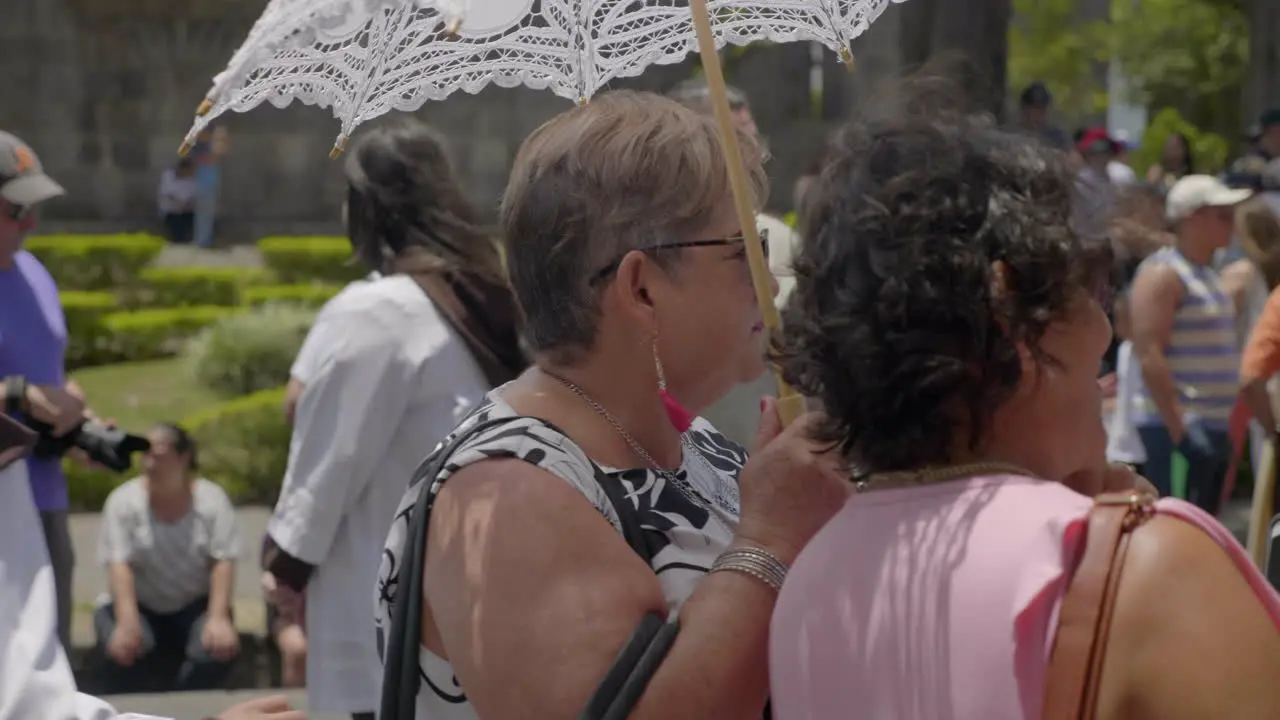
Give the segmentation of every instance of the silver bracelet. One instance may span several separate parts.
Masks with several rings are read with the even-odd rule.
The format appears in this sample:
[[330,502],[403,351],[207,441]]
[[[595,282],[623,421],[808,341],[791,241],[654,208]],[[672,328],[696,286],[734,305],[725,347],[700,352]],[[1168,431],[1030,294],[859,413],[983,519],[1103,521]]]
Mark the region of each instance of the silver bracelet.
[[755,578],[777,591],[781,590],[788,570],[787,566],[770,553],[761,549],[750,547],[742,547],[729,550],[719,556],[712,566],[709,572],[732,571],[742,573]]

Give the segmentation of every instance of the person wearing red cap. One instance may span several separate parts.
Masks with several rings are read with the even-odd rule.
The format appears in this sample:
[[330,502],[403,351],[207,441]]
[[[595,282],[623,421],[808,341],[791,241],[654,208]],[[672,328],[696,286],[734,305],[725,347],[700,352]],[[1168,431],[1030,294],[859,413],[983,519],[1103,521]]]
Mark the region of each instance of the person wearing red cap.
[[1093,128],[1084,132],[1076,142],[1075,149],[1084,162],[1077,176],[1077,200],[1073,205],[1073,228],[1085,239],[1097,241],[1105,239],[1114,213],[1117,190],[1107,167],[1117,153],[1117,145],[1104,128]]

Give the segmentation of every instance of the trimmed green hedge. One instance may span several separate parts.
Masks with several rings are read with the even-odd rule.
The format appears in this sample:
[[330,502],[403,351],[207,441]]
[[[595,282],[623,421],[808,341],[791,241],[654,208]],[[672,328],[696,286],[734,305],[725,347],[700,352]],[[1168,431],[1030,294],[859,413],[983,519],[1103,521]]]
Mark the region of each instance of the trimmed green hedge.
[[63,291],[59,294],[66,322],[68,341],[65,364],[69,371],[92,364],[98,356],[98,349],[102,341],[103,330],[100,323],[103,317],[116,309],[117,303],[115,296],[108,292]]
[[284,285],[261,285],[242,288],[240,295],[244,305],[257,306],[269,304],[280,304],[297,305],[310,308],[319,308],[342,290],[343,285],[321,284],[288,284]]
[[147,234],[121,234],[117,235],[54,235],[34,236],[25,240],[24,247],[41,261],[64,290],[108,290],[131,284],[140,271],[154,260],[164,249],[165,241],[159,237]]
[[260,240],[257,245],[267,265],[283,283],[321,282],[334,283],[344,283],[358,279],[368,273],[353,259],[352,248],[347,238],[339,236],[300,236],[296,237],[267,237]]
[[284,387],[258,392],[232,400],[188,418],[183,423],[198,442],[202,475],[220,484],[236,503],[275,503],[287,467],[291,430],[283,415]]
[[242,293],[249,287],[270,282],[273,276],[269,271],[256,269],[229,267],[194,267],[179,267],[148,268],[141,271],[135,298],[137,303],[144,307],[161,308],[200,306],[235,306],[243,303]]
[[193,306],[178,308],[164,308],[112,313],[102,317],[101,324],[104,335],[101,344],[102,358],[107,361],[134,361],[159,358],[178,354],[185,340],[222,318],[242,311],[240,307]]
[[[118,474],[108,471],[88,468],[70,459],[63,459],[62,464],[67,481],[70,503],[72,511],[98,512],[102,509],[108,495],[119,485],[140,474],[141,469],[137,461],[129,471]],[[135,432],[144,432],[146,428],[130,429]],[[135,460],[141,461],[136,455]]]
[[182,354],[190,378],[201,387],[221,397],[232,398],[284,385],[288,382],[291,368],[314,321],[316,310],[295,305],[269,304],[245,309],[240,313],[219,319],[186,342]]
[[[181,422],[197,441],[201,475],[221,485],[236,504],[274,503],[279,493],[287,465],[291,430],[285,421],[283,413],[284,388],[276,388],[235,399],[196,414]],[[99,512],[111,491],[124,482],[142,473],[138,462],[129,471],[120,474],[87,468],[67,458],[63,463],[73,510]],[[147,428],[132,428],[137,433]]]

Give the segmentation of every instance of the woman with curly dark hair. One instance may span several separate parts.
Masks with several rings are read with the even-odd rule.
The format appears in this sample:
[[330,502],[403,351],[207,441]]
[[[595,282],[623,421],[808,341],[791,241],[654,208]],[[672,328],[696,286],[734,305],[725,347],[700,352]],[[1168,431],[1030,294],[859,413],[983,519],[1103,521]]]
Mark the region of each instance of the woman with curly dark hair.
[[[776,606],[771,633],[771,679],[775,715],[779,720],[841,718],[980,720],[1041,717],[1048,660],[1055,639],[1059,607],[1086,541],[1084,530],[1097,480],[1107,477],[1097,371],[1112,332],[1105,315],[1108,261],[1069,229],[1071,178],[1061,155],[979,117],[932,111],[850,127],[841,136],[821,179],[796,268],[798,284],[784,315],[783,359],[787,373],[804,393],[821,400],[828,416],[819,433],[838,447],[853,470],[857,491],[797,558]],[[1229,534],[1208,515],[1180,500],[1159,500],[1154,517],[1133,534],[1110,632],[1097,717],[1164,718],[1239,717],[1271,717],[1280,705],[1280,601]]]

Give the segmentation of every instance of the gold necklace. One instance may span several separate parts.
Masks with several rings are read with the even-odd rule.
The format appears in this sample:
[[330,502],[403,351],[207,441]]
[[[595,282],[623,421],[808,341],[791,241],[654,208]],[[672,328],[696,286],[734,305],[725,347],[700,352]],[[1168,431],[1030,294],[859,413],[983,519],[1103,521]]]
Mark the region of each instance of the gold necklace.
[[578,385],[566,379],[544,371],[548,375],[559,382],[582,400],[598,415],[611,425],[635,454],[644,460],[654,472],[675,488],[696,506],[705,511],[710,519],[732,536],[735,532],[710,509],[713,504],[736,517],[741,511],[736,493],[727,492],[721,487],[720,474],[704,456],[702,452],[683,432],[680,436],[682,447],[682,459],[691,454],[701,462],[704,469],[710,472],[708,481],[716,483],[717,491],[710,500],[688,480],[679,477],[679,468],[673,471],[662,466],[653,457],[620,422],[589,394]]
[[856,492],[861,493],[873,490],[912,485],[936,484],[966,478],[988,475],[1013,475],[1025,477],[1036,478],[1035,474],[1011,463],[993,461],[947,466],[926,467],[918,470],[873,473],[860,480],[855,481]]

